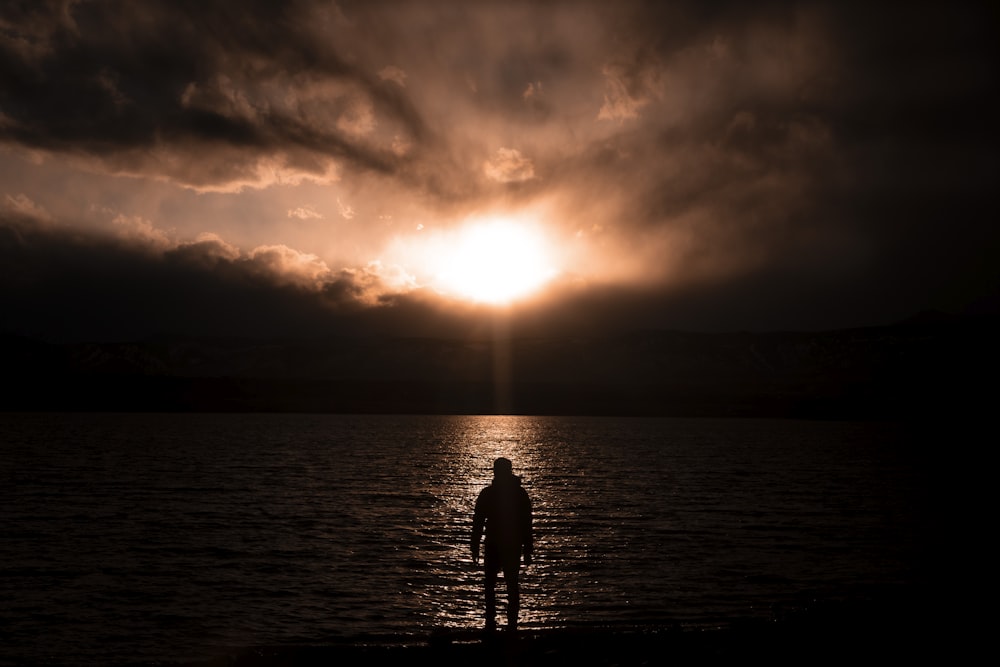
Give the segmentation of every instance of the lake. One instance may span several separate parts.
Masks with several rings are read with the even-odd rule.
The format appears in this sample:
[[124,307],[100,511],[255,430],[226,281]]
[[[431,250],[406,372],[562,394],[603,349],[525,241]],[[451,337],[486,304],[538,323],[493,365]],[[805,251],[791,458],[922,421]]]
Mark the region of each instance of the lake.
[[102,663],[194,660],[226,647],[266,644],[314,644],[377,634],[408,635],[476,628],[482,625],[482,574],[473,565],[468,549],[474,498],[491,477],[492,460],[501,455],[511,459],[534,504],[535,562],[522,572],[522,627],[537,628],[595,625],[715,626],[753,618],[769,618],[822,601],[917,589],[933,578],[929,457],[917,431],[894,423],[729,419],[664,419],[498,416],[372,416],[285,414],[24,414],[0,414],[2,541],[0,548],[0,619],[5,660]]

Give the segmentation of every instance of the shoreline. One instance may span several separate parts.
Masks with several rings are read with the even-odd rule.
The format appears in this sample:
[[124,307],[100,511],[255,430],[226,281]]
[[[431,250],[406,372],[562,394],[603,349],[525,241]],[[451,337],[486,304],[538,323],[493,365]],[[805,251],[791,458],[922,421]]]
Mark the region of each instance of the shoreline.
[[206,660],[184,663],[177,667],[251,667],[376,664],[429,664],[437,667],[477,664],[539,666],[557,664],[601,665],[646,665],[670,663],[674,665],[742,664],[759,660],[771,664],[831,664],[862,659],[896,664],[905,660],[952,661],[965,650],[966,642],[955,642],[948,626],[933,623],[924,605],[915,606],[901,601],[892,605],[866,603],[829,605],[776,620],[746,620],[719,627],[685,628],[676,625],[629,627],[616,626],[527,628],[510,633],[503,629],[490,633],[478,630],[441,630],[424,634],[362,636],[313,645],[260,646],[231,649]]

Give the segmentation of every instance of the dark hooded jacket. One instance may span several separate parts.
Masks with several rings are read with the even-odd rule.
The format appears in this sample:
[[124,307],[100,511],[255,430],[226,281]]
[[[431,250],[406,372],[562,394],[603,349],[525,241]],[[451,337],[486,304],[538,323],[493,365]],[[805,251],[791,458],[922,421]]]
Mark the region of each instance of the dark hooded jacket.
[[480,492],[475,506],[472,541],[474,545],[478,545],[485,529],[486,548],[487,558],[494,554],[506,559],[518,558],[522,552],[530,557],[533,549],[532,518],[531,503],[527,493],[521,485],[521,478],[512,474],[497,474],[490,485]]

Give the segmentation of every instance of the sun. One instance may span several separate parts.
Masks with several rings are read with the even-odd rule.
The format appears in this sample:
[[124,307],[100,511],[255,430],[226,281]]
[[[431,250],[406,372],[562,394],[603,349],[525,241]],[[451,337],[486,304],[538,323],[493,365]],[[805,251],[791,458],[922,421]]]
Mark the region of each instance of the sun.
[[439,268],[434,283],[439,290],[474,301],[493,304],[505,304],[530,295],[546,284],[556,274],[545,238],[536,226],[504,218],[492,218],[468,223],[457,232],[455,237],[441,252],[438,258]]

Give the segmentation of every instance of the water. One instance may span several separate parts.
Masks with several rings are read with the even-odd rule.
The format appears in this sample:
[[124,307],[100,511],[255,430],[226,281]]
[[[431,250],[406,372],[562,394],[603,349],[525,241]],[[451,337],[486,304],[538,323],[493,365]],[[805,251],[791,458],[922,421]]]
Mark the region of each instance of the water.
[[907,430],[892,424],[786,421],[454,416],[0,414],[2,528],[0,550],[0,632],[5,660],[103,663],[202,659],[223,647],[292,643],[316,644],[364,634],[422,635],[436,629],[472,628],[481,625],[481,574],[471,564],[468,545],[474,497],[490,480],[492,459],[503,454],[512,460],[535,504],[536,560],[522,576],[523,626],[674,624],[690,626],[772,616],[781,609],[888,587],[918,585],[927,572],[928,472]]

